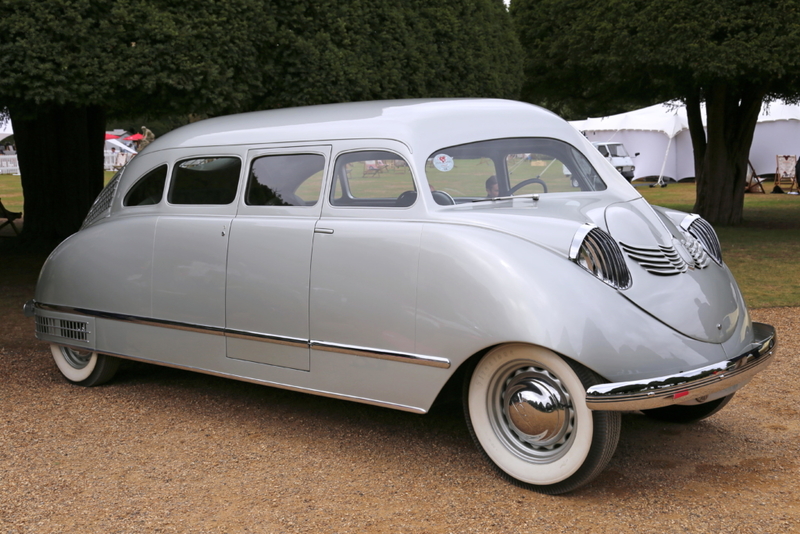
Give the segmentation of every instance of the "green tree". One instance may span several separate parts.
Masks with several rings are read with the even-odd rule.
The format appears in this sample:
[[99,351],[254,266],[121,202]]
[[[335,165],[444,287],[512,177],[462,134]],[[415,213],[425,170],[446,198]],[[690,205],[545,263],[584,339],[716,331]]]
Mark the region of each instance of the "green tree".
[[[555,103],[567,110],[585,110],[589,101],[604,112],[619,111],[620,107],[676,99],[686,104],[694,152],[697,198],[694,210],[716,225],[741,223],[748,155],[762,102],[776,98],[797,99],[800,93],[800,0],[672,0],[667,2],[650,0],[514,0],[511,9],[521,42],[527,53],[523,98],[529,101]],[[701,106],[706,104],[707,128],[702,125]]]
[[379,98],[474,96],[517,97],[521,82],[521,50],[502,0],[459,0],[392,2],[381,0],[145,0],[127,3],[119,0],[0,0],[0,102],[10,113],[14,124],[25,198],[25,224],[22,238],[27,241],[57,242],[76,231],[103,183],[103,133],[107,119],[143,116],[208,116],[246,110]]
[[48,0],[42,1],[2,0],[0,24],[0,99],[12,116],[25,198],[23,240],[53,245],[77,230],[103,183],[103,148],[106,117],[110,114],[124,114],[136,110],[158,113],[222,112],[242,109],[249,101],[252,90],[261,88],[260,76],[268,74],[258,63],[252,42],[257,24],[269,31],[269,17],[258,1],[240,0],[217,2],[210,0],[145,0],[138,2],[83,0]]
[[518,98],[522,80],[522,51],[502,0],[407,0],[403,2],[380,0],[296,0],[284,2],[278,13],[279,29],[273,48],[282,50],[275,86],[258,101],[259,107],[269,108],[334,102],[402,98],[437,97],[485,97]]

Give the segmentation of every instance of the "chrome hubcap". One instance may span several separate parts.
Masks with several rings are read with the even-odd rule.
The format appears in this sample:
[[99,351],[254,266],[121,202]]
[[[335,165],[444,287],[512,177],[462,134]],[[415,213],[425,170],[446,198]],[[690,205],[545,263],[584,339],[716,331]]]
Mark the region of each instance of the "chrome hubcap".
[[496,375],[495,386],[490,396],[492,422],[500,437],[514,453],[525,460],[541,463],[552,462],[565,453],[571,440],[575,422],[575,415],[569,393],[557,376],[545,368],[533,366],[507,368]]
[[61,347],[61,351],[66,362],[72,367],[76,369],[84,369],[89,363],[92,356],[92,352],[86,351],[80,351],[67,347]]

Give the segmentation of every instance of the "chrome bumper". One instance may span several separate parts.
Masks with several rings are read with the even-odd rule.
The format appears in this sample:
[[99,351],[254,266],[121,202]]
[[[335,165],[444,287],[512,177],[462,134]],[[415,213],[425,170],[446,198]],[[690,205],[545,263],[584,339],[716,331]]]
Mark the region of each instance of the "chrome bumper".
[[586,393],[586,403],[591,410],[622,411],[646,410],[696,400],[727,389],[735,390],[735,386],[743,386],[757,373],[764,369],[772,360],[776,342],[775,331],[772,326],[760,323],[753,323],[754,341],[744,353],[734,358],[691,371],[639,381],[600,384],[589,388]]

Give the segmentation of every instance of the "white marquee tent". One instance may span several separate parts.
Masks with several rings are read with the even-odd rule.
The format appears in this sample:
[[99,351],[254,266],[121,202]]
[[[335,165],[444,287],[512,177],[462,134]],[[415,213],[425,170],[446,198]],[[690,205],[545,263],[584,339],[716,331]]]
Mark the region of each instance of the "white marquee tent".
[[[664,103],[617,115],[570,122],[592,142],[611,141],[622,142],[631,156],[640,153],[633,160],[636,167],[634,179],[655,176],[662,176],[678,180],[694,176],[693,152],[684,105],[679,103]],[[777,155],[800,155],[800,106],[776,101],[762,107],[756,128],[750,154],[750,161],[759,175],[775,173]]]
[[14,134],[13,133],[11,119],[4,121],[0,120],[0,141]]

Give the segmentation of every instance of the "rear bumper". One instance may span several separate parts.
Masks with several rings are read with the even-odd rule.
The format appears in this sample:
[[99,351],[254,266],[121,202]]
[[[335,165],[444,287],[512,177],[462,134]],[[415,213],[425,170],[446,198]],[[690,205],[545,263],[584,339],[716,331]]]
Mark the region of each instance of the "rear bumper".
[[776,338],[773,326],[760,323],[753,323],[754,341],[746,351],[734,358],[694,370],[645,380],[602,384],[590,387],[586,393],[586,403],[591,410],[621,411],[647,410],[694,400],[701,402],[703,398],[725,390],[734,391],[745,384],[772,361],[775,353]]

